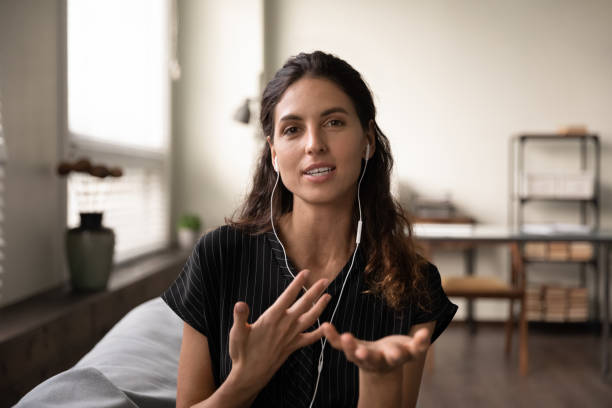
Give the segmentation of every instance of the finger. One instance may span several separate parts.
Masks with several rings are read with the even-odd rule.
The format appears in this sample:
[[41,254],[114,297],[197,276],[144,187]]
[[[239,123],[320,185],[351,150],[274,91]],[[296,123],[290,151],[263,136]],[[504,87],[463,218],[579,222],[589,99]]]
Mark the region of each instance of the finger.
[[309,332],[300,333],[297,337],[297,339],[294,345],[294,350],[307,346],[317,341],[324,336],[322,326],[314,330]]
[[347,360],[357,363],[358,359],[355,355],[354,350],[355,352],[358,342],[351,333],[344,333],[343,335],[339,335],[334,326],[327,322],[322,325],[323,330],[328,342],[335,348],[344,352]]
[[346,358],[350,361],[357,363],[363,359],[356,355],[356,351],[361,342],[356,339],[351,333],[343,333],[340,337],[340,341],[342,345],[342,348],[345,354]]
[[291,314],[300,315],[308,311],[314,305],[316,300],[321,296],[328,284],[328,279],[320,279],[306,291],[306,293],[295,302],[287,311],[287,312]]
[[247,321],[249,313],[249,306],[244,302],[237,302],[234,307],[234,314],[233,312],[234,321],[231,329],[230,330],[230,348],[236,351],[239,351],[245,342],[249,332],[249,326]]
[[384,357],[384,353],[382,351],[375,348],[368,347],[364,344],[359,344],[355,351],[356,361],[355,363],[359,365],[370,370],[386,371],[389,367]]
[[340,336],[334,326],[330,322],[326,322],[321,325],[324,335],[329,343],[336,349],[342,350],[342,345],[340,341]]
[[325,294],[319,298],[315,304],[308,311],[298,318],[298,323],[296,329],[298,332],[302,332],[314,324],[317,319],[321,314],[329,303],[331,296],[330,294]]
[[426,328],[422,328],[417,331],[413,337],[413,341],[418,352],[424,352],[428,349],[430,345],[431,335],[430,331]]
[[400,341],[394,341],[386,344],[383,353],[383,357],[387,364],[391,367],[395,367],[413,359],[414,355],[408,345]]
[[387,360],[395,364],[402,364],[408,361],[414,360],[425,352],[429,346],[429,332],[425,329],[423,332],[418,331],[413,338],[407,337],[407,340],[401,339],[391,342],[386,350],[385,356]]
[[295,301],[302,288],[309,273],[309,270],[302,270],[285,290],[278,298],[274,303],[272,307],[283,311],[288,309]]

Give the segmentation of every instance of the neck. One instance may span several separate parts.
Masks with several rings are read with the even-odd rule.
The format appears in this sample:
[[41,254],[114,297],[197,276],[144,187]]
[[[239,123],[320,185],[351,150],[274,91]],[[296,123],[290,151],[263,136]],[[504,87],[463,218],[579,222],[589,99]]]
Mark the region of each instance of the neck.
[[352,201],[342,205],[328,206],[308,205],[295,200],[293,210],[281,218],[280,226],[281,236],[288,256],[294,263],[298,270],[310,269],[309,285],[321,278],[332,280],[336,277],[351,255],[355,248],[354,227],[352,217]]

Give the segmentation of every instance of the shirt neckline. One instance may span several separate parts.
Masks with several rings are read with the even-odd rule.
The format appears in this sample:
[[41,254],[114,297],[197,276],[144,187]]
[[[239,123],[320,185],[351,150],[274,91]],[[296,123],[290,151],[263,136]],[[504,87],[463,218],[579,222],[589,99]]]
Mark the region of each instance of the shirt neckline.
[[[288,256],[287,258],[287,262],[292,273],[288,272],[285,262],[283,250],[281,245],[277,239],[274,233],[270,231],[265,234],[270,244],[273,257],[277,264],[280,276],[288,281],[287,285],[291,283],[294,279],[291,274],[296,275],[298,271]],[[349,271],[353,259],[353,254],[352,252],[346,263],[334,279],[328,286],[325,292],[329,293],[333,296],[339,293]],[[363,261],[362,248],[358,246],[357,252],[354,256],[355,257],[353,266],[350,272],[350,276],[346,284],[358,278],[363,268]]]

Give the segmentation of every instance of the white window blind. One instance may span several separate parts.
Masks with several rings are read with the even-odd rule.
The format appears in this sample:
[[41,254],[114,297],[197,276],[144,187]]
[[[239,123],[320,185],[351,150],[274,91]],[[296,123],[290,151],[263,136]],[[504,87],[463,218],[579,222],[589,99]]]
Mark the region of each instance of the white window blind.
[[103,224],[116,232],[115,261],[120,262],[139,255],[165,247],[169,244],[169,190],[168,186],[170,79],[168,73],[169,49],[169,0],[67,0],[67,93],[68,129],[71,149],[69,159],[88,158],[95,164],[122,167],[124,175],[119,178],[94,179],[90,176],[72,173],[68,182],[68,227],[79,225],[79,212],[103,212]]
[[115,261],[120,262],[145,253],[160,249],[167,246],[170,237],[168,228],[169,218],[168,195],[167,184],[164,179],[164,173],[161,169],[153,168],[124,167],[124,176],[118,179],[108,178],[97,185],[93,184],[90,176],[79,174],[74,174],[69,181],[68,198],[68,225],[72,227],[79,225],[79,212],[92,212],[103,211],[103,225],[114,229],[116,236]]

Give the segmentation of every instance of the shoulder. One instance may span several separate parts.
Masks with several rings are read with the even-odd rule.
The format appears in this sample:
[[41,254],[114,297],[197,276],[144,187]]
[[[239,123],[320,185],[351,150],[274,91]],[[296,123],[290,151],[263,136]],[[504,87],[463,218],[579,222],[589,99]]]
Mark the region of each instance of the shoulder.
[[433,289],[441,288],[441,276],[437,266],[427,260],[421,269],[424,279],[426,283],[430,290]]
[[431,305],[432,302],[435,303],[440,300],[446,298],[446,296],[443,289],[441,275],[436,265],[428,261],[426,261],[420,269],[421,273],[421,284],[419,285],[422,289],[421,294],[421,298],[422,304]]
[[254,235],[235,227],[228,225],[223,225],[218,227],[210,229],[203,234],[199,239],[196,245],[200,253],[211,253],[215,255],[227,255],[235,253],[242,250],[243,247],[259,237],[259,235]]
[[199,238],[197,245],[203,249],[224,249],[235,241],[236,236],[240,236],[244,233],[236,228],[227,225],[223,225],[218,227],[209,229]]

